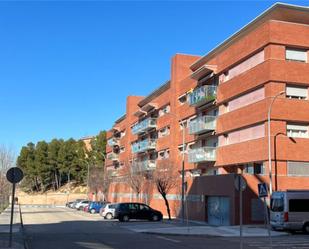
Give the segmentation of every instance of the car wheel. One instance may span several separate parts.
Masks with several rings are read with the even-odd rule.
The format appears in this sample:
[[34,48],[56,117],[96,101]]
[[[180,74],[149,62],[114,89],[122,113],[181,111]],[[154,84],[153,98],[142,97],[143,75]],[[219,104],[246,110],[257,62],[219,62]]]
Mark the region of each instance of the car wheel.
[[95,214],[96,213],[95,209],[91,209],[90,212],[91,214]]
[[153,215],[152,217],[152,221],[159,221],[159,216],[157,215]]
[[309,223],[305,223],[303,227],[303,231],[307,234],[309,234]]
[[111,213],[107,213],[105,217],[105,218],[110,220],[111,218],[112,220],[113,216]]
[[122,218],[122,219],[124,222],[128,222],[129,220],[129,216],[128,215],[124,215]]

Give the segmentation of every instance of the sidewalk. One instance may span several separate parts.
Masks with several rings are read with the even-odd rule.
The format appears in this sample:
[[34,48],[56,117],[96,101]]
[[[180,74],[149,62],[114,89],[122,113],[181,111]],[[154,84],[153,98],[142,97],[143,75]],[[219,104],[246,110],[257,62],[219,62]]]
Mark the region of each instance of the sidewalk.
[[[9,245],[9,240],[10,222],[11,208],[10,206],[0,214],[0,248],[3,249],[7,249]],[[12,247],[10,248],[17,249],[24,249],[24,245],[23,236],[21,228],[21,224],[19,210],[19,206],[15,204],[14,208],[14,212],[13,227],[12,232],[13,230],[13,236]]]
[[[172,235],[195,236],[204,236],[227,237],[239,237],[240,233],[239,226],[211,226],[201,222],[190,221],[187,226],[180,223],[179,221],[174,220],[172,221],[165,221],[158,223],[132,223],[124,225],[127,229],[137,232],[142,233],[165,235]],[[268,230],[262,225],[243,225],[243,237],[264,237],[268,236]],[[286,236],[290,233],[274,231],[271,231],[271,235],[274,237],[282,236]]]
[[[178,226],[180,227],[175,227],[159,228],[139,230],[138,232],[151,234],[170,235],[184,235],[191,236],[189,235],[201,236],[205,236],[228,237],[239,237],[240,233],[239,226],[223,226],[219,227],[207,226]],[[259,227],[243,226],[243,237],[264,237],[268,236],[268,232],[266,228]],[[281,232],[271,231],[271,234],[273,237],[290,235],[285,232]]]

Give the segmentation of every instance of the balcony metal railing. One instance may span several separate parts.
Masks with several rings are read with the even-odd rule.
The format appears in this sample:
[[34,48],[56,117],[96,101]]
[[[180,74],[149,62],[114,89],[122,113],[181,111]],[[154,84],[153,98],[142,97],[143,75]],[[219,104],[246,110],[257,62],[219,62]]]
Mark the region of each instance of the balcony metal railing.
[[113,152],[107,154],[107,158],[108,160],[117,161],[119,159],[119,155]]
[[155,160],[145,159],[147,160],[135,161],[132,166],[132,171],[134,172],[138,172],[154,170],[156,167],[156,162]]
[[141,141],[133,143],[131,147],[132,153],[138,153],[146,151],[151,149],[155,149],[156,147],[156,140],[152,139],[146,139]]
[[148,118],[138,123],[132,127],[132,133],[135,135],[145,132],[150,129],[155,128],[156,128],[156,119],[152,118]]
[[216,159],[216,147],[202,147],[190,150],[189,149],[188,155],[188,159],[189,163],[194,163],[210,161],[215,161]]
[[107,142],[109,146],[113,146],[118,145],[118,140],[114,138],[111,138],[107,140]]
[[192,93],[189,93],[188,98],[189,105],[194,106],[199,106],[203,104],[213,100],[216,98],[217,90],[217,86],[209,85],[205,85],[194,89]]
[[189,122],[189,134],[198,134],[203,132],[215,130],[216,126],[216,121],[217,117],[215,116],[200,116]]

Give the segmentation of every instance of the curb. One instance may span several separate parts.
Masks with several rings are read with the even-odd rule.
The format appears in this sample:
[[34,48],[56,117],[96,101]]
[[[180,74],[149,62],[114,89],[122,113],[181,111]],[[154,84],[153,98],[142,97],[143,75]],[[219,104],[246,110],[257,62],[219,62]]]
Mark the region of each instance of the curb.
[[152,235],[170,236],[176,236],[181,237],[179,236],[186,237],[204,237],[215,238],[219,238],[219,237],[221,238],[222,236],[215,235],[203,234],[170,234],[158,232],[154,232],[144,231],[145,232],[140,232],[140,233]]
[[[169,236],[175,236],[192,237],[202,237],[219,238],[238,238],[241,236],[224,236],[205,234],[179,234],[167,233],[159,232],[143,231],[139,233],[154,235]],[[269,236],[267,235],[259,236],[243,236],[243,238],[266,238]],[[290,236],[290,234],[283,234],[285,235],[273,236],[272,237],[272,238],[279,237]]]

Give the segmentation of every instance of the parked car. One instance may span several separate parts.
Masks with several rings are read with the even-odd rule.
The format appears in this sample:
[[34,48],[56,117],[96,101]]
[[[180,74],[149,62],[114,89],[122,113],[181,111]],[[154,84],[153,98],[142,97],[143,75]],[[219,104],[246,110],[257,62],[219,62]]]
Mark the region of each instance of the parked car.
[[68,207],[70,207],[73,203],[73,201],[69,202],[67,202],[65,206]]
[[161,212],[157,210],[152,209],[152,208],[145,204],[139,203],[119,203],[116,205],[114,217],[115,218],[122,222],[126,222],[130,220],[131,219],[143,219],[155,221],[159,221],[163,219],[163,216]]
[[91,214],[98,213],[99,213],[101,207],[105,204],[108,204],[105,202],[90,202],[88,209],[88,212],[93,213]]
[[90,204],[88,203],[91,201],[87,200],[83,200],[79,202],[75,205],[75,208],[78,210],[83,210],[84,207]]
[[75,209],[76,208],[76,204],[86,199],[76,199],[76,200],[72,202],[69,206],[70,208],[74,208]]
[[88,212],[89,206],[89,204],[83,208],[84,213],[85,212]]
[[103,218],[108,219],[112,219],[114,217],[115,211],[115,210],[117,203],[110,203],[108,204],[107,204],[100,209],[100,214]]
[[309,234],[309,190],[288,190],[284,191],[274,192],[271,197],[270,208],[270,222],[273,229],[282,229],[286,230],[295,231],[301,230]]

